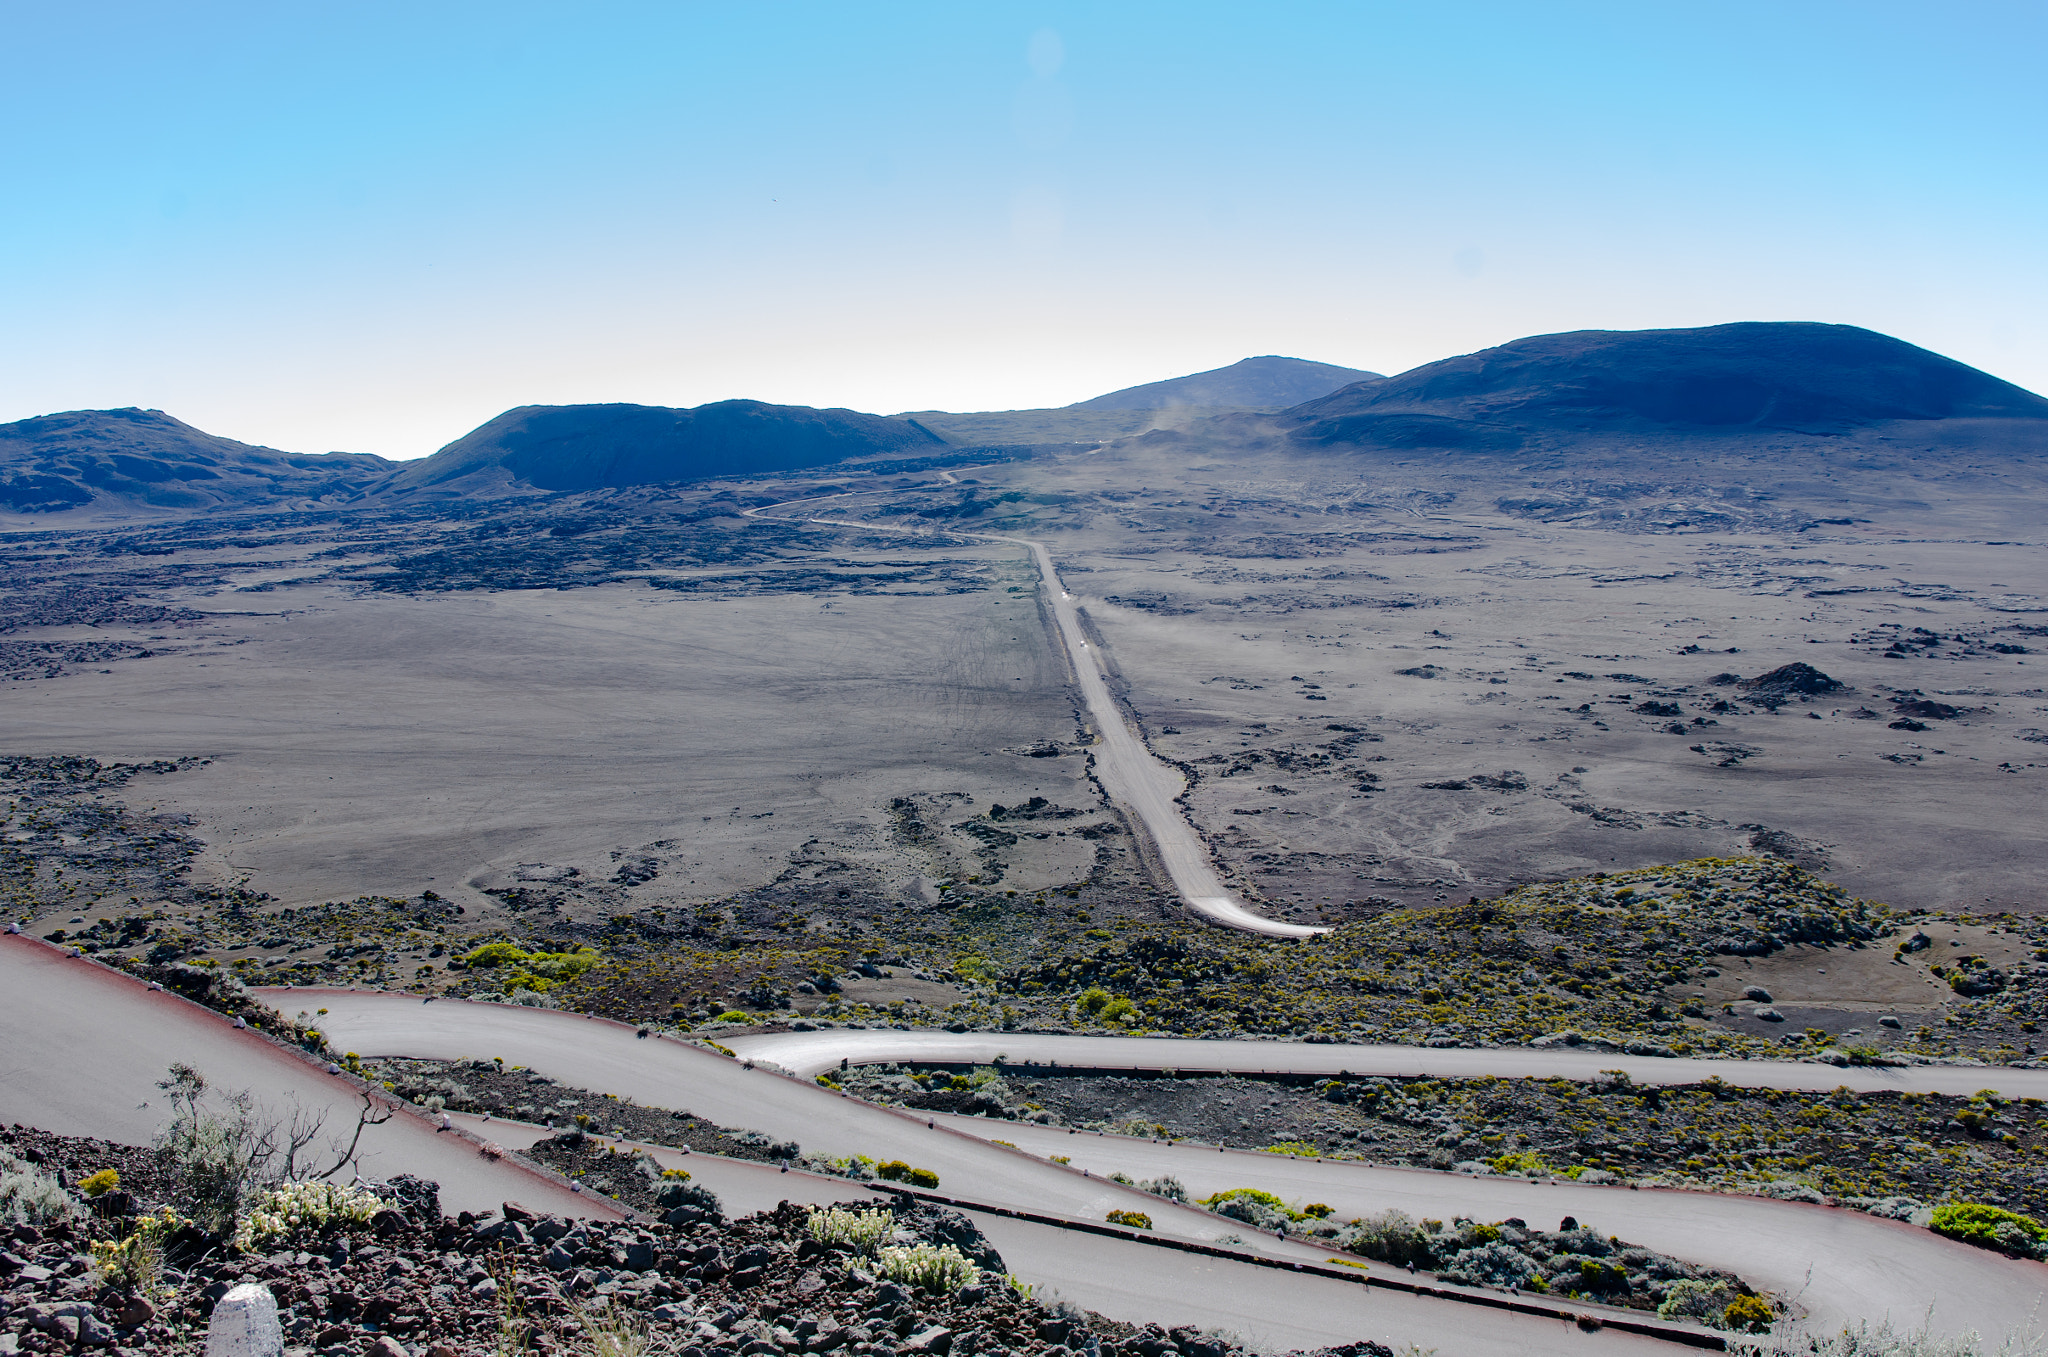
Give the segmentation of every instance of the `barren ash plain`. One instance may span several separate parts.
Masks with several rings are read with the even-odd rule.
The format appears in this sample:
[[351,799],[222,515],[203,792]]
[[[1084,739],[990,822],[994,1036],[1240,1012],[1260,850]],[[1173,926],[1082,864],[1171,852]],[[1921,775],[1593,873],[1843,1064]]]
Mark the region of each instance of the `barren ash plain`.
[[[1500,1053],[1489,1073],[1264,1070],[857,1053],[817,1083],[924,1115],[1271,1150],[1278,1161],[1432,1169],[1446,1182],[1627,1183],[1855,1211],[1950,1247],[2017,1299],[2048,1281],[2048,1131],[2040,1029],[2048,983],[2048,400],[1901,341],[1842,325],[1759,324],[1535,337],[1391,377],[1269,357],[1056,410],[884,416],[766,405],[522,407],[417,462],[256,449],[141,409],[67,412],[0,427],[0,643],[5,913],[23,932],[244,1018],[418,1108],[557,1127],[532,1160],[580,1177],[596,1131],[661,1148],[701,1113],[700,1151],[773,1162],[744,1120],[618,1093],[570,1068],[510,1076],[437,1049],[344,1048],[322,994],[352,987],[596,1015],[726,1048],[800,1032],[1175,1036]],[[1658,1238],[1613,1273],[1583,1270],[1588,1244],[1452,1201],[1406,1232],[1290,1198],[1214,1198],[1207,1216],[1396,1273],[1553,1300],[1655,1318],[1694,1334],[1880,1317]],[[1725,1081],[1564,1072],[1545,1058],[1727,1059]],[[354,1351],[379,1329],[300,1314],[300,1347]],[[1146,1353],[1140,1314],[1114,1316],[1075,1283],[1106,1347]],[[589,1193],[661,1213],[639,1180]],[[1487,1272],[1503,1233],[1535,1271]],[[860,1180],[867,1166],[820,1152],[806,1166]],[[1742,1074],[1802,1061],[1808,1085]],[[38,1150],[76,1168],[116,1150]],[[1911,1082],[1975,1066],[1969,1088]],[[1049,1351],[1067,1334],[983,1344]],[[0,1076],[0,1124],[24,1105]],[[1281,1324],[1268,1345],[1315,1346]]]

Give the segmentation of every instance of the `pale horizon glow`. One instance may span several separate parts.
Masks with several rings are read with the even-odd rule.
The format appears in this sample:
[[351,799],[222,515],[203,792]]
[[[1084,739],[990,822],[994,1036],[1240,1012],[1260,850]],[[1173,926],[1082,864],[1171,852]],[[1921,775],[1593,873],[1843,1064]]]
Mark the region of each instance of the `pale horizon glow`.
[[1997,1],[1961,8],[1818,0],[1806,5],[1204,4],[714,7],[643,3],[302,7],[249,3],[16,7],[0,107],[0,160],[13,193],[0,215],[0,422],[78,407],[153,406],[215,434],[292,450],[423,456],[513,405],[617,400],[685,406],[735,397],[882,412],[1043,408],[1271,352],[1389,373],[1534,333],[1796,319],[1864,325],[2048,392],[2048,200],[2047,10]]

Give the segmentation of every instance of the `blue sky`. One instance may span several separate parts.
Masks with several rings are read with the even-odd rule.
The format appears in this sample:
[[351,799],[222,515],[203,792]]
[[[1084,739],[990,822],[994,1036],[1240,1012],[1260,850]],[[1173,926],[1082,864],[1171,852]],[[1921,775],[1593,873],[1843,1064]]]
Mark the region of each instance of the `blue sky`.
[[686,405],[737,396],[880,411],[1035,407],[1274,351],[1389,372],[1532,333],[1793,318],[1865,324],[2048,392],[2048,7],[2035,3],[1406,4],[435,4],[8,4],[0,131],[0,421],[81,406],[155,405],[212,432],[296,450],[423,455],[513,404],[613,400]]

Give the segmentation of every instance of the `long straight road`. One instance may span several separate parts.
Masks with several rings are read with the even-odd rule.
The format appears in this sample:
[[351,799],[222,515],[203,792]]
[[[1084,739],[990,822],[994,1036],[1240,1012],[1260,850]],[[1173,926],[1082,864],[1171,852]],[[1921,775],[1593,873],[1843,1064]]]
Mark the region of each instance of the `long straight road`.
[[765,1060],[806,1078],[839,1065],[902,1062],[1052,1064],[1088,1069],[1252,1074],[1351,1075],[1446,1078],[1533,1077],[1590,1081],[1606,1071],[1622,1070],[1636,1083],[1671,1086],[1717,1079],[1736,1086],[1805,1091],[1915,1092],[1965,1096],[1990,1087],[2008,1096],[2048,1099],[2048,1069],[1971,1065],[1837,1066],[1814,1062],[1633,1056],[1566,1047],[1435,1048],[1389,1044],[1312,1044],[1299,1042],[1017,1033],[832,1028],[818,1031],[757,1034],[729,1038],[724,1043],[746,1058]]
[[[265,991],[265,1000],[286,1010],[324,1005],[334,1039],[359,1052],[449,1059],[500,1055],[570,1083],[798,1141],[811,1153],[901,1158],[940,1173],[940,1191],[990,1204],[1099,1221],[1111,1207],[1146,1212],[1164,1235],[1212,1242],[1229,1222],[1105,1181],[1113,1171],[1139,1179],[1170,1173],[1195,1191],[1258,1186],[1295,1202],[1325,1201],[1352,1217],[1395,1205],[1418,1216],[1496,1220],[1515,1215],[1541,1226],[1570,1213],[1624,1238],[1688,1260],[1728,1267],[1759,1286],[1796,1299],[1822,1325],[1884,1318],[1909,1329],[1928,1321],[1937,1333],[2018,1328],[2048,1299],[2048,1268],[1976,1250],[1917,1228],[1855,1212],[1751,1197],[1616,1188],[1367,1166],[1075,1132],[1008,1121],[916,1115],[871,1105],[675,1042],[635,1036],[630,1027],[548,1011],[350,991]],[[1250,1246],[1285,1262],[1328,1256],[1304,1244],[1254,1237]],[[1733,1075],[1745,1062],[1722,1062]],[[1243,1043],[1271,1051],[1280,1043]]]
[[[1093,750],[1095,771],[1106,793],[1143,829],[1178,894],[1192,910],[1219,923],[1245,931],[1276,937],[1310,937],[1329,930],[1268,919],[1234,899],[1215,869],[1209,852],[1178,804],[1186,780],[1180,772],[1155,756],[1128,722],[1108,686],[1100,654],[1088,643],[1075,598],[1063,586],[1046,545],[1036,540],[947,529],[947,534],[1026,548],[1038,570],[1054,617],[1054,631],[1094,723],[1098,741]],[[848,498],[844,493],[790,501],[743,511],[746,517],[775,518],[915,536],[928,535],[893,526],[837,519],[810,512],[793,518],[771,512],[799,504]]]

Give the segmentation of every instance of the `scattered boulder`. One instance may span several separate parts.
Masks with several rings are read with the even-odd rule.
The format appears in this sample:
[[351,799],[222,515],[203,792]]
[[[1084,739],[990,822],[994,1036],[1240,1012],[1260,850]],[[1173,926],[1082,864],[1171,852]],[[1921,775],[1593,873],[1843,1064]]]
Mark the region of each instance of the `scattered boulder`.
[[1807,698],[1839,692],[1846,688],[1842,682],[1803,662],[1794,662],[1741,682],[1740,686],[1749,691],[1753,701],[1772,710],[1796,698]]

